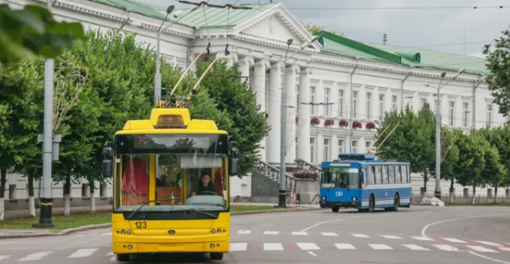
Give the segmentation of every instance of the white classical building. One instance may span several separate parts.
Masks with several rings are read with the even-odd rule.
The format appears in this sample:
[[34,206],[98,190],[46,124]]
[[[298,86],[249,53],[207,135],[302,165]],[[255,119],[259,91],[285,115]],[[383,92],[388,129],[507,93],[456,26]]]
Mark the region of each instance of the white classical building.
[[[306,45],[313,37],[282,4],[262,4],[258,5],[244,5],[251,10],[236,10],[201,7],[190,14],[190,9],[174,11],[169,17],[172,22],[178,19],[178,23],[167,22],[163,27],[160,46],[162,56],[185,70],[198,54],[206,53],[209,45],[210,59],[219,56],[232,64],[236,63],[257,94],[257,102],[267,114],[271,132],[262,142],[262,160],[270,164],[280,163],[281,103],[283,78],[287,95],[287,147],[286,162],[293,164],[296,158],[316,164],[335,158],[341,152],[363,152],[373,146],[375,130],[369,128],[383,117],[384,112],[408,105],[418,111],[426,102],[433,106],[437,101],[436,90],[439,83],[447,84],[440,90],[442,125],[466,129],[501,125],[509,120],[499,113],[483,78],[487,73],[483,59],[468,56],[361,42],[324,32],[320,32],[318,41]],[[54,4],[53,12],[58,19],[81,22],[87,29],[98,30],[120,29],[124,32],[136,32],[138,40],[156,47],[157,32],[166,14],[166,8],[153,6],[130,0],[59,0]],[[232,195],[250,196],[250,178],[246,177],[232,182]],[[13,175],[8,181],[17,185],[17,198],[26,197],[24,178]],[[0,0],[14,7],[33,3],[46,4],[44,0]],[[288,38],[293,40],[288,55],[298,51],[301,45],[307,46],[283,64]],[[465,71],[455,79],[451,79],[461,68]],[[62,191],[54,191],[54,197],[62,197]],[[230,55],[226,56],[225,51],[227,43]],[[447,73],[441,82],[441,76],[443,72]],[[417,187],[422,184],[418,177]],[[360,126],[351,130],[353,124]]]

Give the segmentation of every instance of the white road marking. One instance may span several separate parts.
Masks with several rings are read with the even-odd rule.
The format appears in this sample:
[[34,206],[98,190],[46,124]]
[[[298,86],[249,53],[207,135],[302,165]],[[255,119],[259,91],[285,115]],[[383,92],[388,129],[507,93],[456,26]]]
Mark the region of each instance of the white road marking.
[[499,250],[505,251],[509,251],[510,253],[510,248],[508,247],[498,247]]
[[293,235],[305,236],[309,234],[306,232],[292,232],[292,236]]
[[[340,218],[340,219],[331,220],[320,222],[304,229],[299,232],[304,232],[308,230],[323,224],[335,222],[340,221],[346,220],[344,218]],[[360,216],[347,218],[347,219],[351,219],[366,218],[371,217],[367,215],[368,216]]]
[[98,250],[97,248],[92,248],[88,249],[80,249],[76,251],[67,258],[80,258],[87,257],[91,256],[94,252]]
[[355,249],[355,247],[353,245],[349,244],[340,243],[336,243],[335,245],[337,249],[341,250],[348,249]]
[[301,250],[320,250],[320,248],[316,245],[313,243],[296,243]]
[[350,234],[353,236],[359,238],[369,238],[369,236],[362,234]]
[[111,252],[106,255],[108,256],[112,256],[116,255],[112,252]]
[[265,251],[280,251],[284,250],[283,245],[280,243],[264,243],[264,245],[263,246]]
[[497,253],[497,251],[487,248],[486,248],[482,246],[476,246],[468,245],[465,247],[468,247],[474,250],[481,252],[493,253]]
[[410,250],[414,250],[429,251],[429,249],[413,244],[403,244],[401,245],[410,249]]
[[240,230],[236,233],[241,234],[250,234],[251,232],[251,230]]
[[110,236],[113,234],[110,232],[106,233],[104,233],[99,236]]
[[329,232],[322,232],[322,235],[325,236],[330,236],[337,237],[339,236],[335,233]]
[[25,257],[18,260],[19,261],[32,261],[39,260],[49,255],[53,251],[48,251],[44,252],[41,252],[33,253]]
[[115,262],[116,260],[116,256],[112,256],[114,257],[111,257],[110,262]]
[[262,234],[267,235],[278,235],[279,233],[279,231],[266,231]]
[[465,241],[454,238],[443,238],[441,239],[445,240],[449,242],[456,243],[468,243],[466,242]]
[[247,249],[247,243],[231,243],[230,246],[230,251],[246,251]]
[[496,262],[506,264],[510,264],[510,262],[507,262],[500,260],[492,258],[482,255],[478,254],[474,252],[470,251],[469,253],[470,253],[479,257],[483,258]]
[[309,251],[308,253],[313,256],[317,257],[317,254],[313,253],[315,252]]
[[432,245],[435,247],[441,250],[446,251],[460,251],[460,250],[452,246],[448,245]]
[[373,248],[375,250],[390,250],[393,249],[389,246],[382,244],[369,244],[369,246]]
[[442,223],[454,221],[467,219],[484,217],[499,216],[505,216],[510,214],[494,214],[492,215],[487,215],[475,216],[456,218],[450,219],[434,222],[427,225],[422,229],[421,233],[422,237],[427,237],[425,234],[426,230],[431,226]]
[[411,237],[417,240],[424,241],[435,241],[432,239],[427,237],[413,236],[415,237]]
[[498,247],[502,245],[497,243],[485,241],[474,241],[485,245],[492,246],[498,246]]
[[403,239],[401,237],[390,235],[380,235],[383,237],[389,239]]
[[10,257],[9,255],[0,255],[0,261],[1,261]]

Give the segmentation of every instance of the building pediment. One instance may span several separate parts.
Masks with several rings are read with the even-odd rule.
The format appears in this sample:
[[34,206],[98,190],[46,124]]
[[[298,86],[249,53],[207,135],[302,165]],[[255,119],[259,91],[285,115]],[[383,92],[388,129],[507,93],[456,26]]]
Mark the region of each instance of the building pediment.
[[[236,34],[241,39],[245,38],[266,43],[273,46],[277,45],[283,48],[287,46],[287,39],[293,39],[293,43],[291,49],[296,50],[303,44],[311,40],[314,37],[281,5],[276,5],[276,6],[251,20],[249,20],[235,28]],[[309,46],[306,50],[310,52],[319,52],[321,46],[317,41],[309,45]]]

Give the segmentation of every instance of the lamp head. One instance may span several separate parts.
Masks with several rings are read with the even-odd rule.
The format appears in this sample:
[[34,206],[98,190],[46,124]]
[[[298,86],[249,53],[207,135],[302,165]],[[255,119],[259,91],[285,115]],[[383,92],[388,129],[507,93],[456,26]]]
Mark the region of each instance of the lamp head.
[[287,43],[288,46],[292,45],[293,41],[293,39],[289,39],[288,38]]
[[173,5],[169,5],[166,10],[167,14],[169,14],[174,10],[175,6]]

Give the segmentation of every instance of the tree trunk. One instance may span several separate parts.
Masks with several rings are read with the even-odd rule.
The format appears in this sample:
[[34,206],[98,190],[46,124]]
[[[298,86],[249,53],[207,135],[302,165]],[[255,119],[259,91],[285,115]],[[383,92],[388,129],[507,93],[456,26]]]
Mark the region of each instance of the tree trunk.
[[453,204],[454,202],[454,179],[452,176],[451,183],[449,192],[450,198],[450,203]]
[[495,204],[499,203],[497,201],[497,197],[498,187],[500,186],[496,185],[495,188],[494,203]]
[[0,221],[3,221],[4,219],[4,199],[6,180],[6,174],[7,170],[5,169],[1,169],[0,172]]
[[27,176],[28,178],[28,187],[29,205],[29,210],[30,216],[35,218],[36,216],[35,204],[34,195],[34,188],[33,181],[34,183],[34,178],[33,174],[29,172]]
[[90,192],[90,196],[91,206],[90,208],[91,212],[95,212],[96,211],[95,202],[95,185],[94,180],[89,180]]
[[71,212],[71,201],[70,197],[71,187],[71,181],[70,176],[67,176],[64,185],[64,215],[66,216],[70,216]]
[[476,186],[474,183],[473,188],[473,193],[472,200],[472,204],[475,204],[476,202]]
[[423,177],[424,183],[422,190],[423,197],[424,196],[426,196],[427,189],[428,175],[428,171],[429,170],[425,169]]

